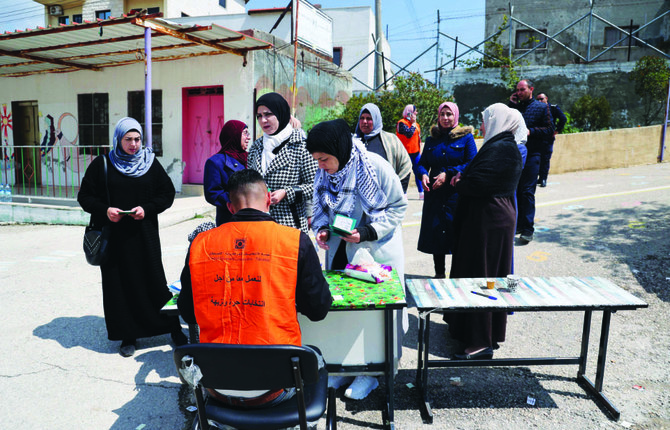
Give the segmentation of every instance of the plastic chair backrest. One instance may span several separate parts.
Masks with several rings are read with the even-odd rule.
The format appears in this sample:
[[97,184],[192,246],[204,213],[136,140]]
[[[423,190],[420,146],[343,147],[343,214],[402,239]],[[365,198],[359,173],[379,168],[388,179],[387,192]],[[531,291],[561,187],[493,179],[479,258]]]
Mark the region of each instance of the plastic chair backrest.
[[300,370],[304,384],[312,384],[317,382],[319,378],[317,357],[314,351],[307,348],[290,345],[238,345],[209,343],[182,345],[174,350],[174,358],[177,368],[182,368],[181,360],[183,356],[188,355],[194,358],[195,363],[200,367],[203,377],[200,382],[204,387],[218,389],[243,390],[273,390],[295,386],[291,357],[299,357]]

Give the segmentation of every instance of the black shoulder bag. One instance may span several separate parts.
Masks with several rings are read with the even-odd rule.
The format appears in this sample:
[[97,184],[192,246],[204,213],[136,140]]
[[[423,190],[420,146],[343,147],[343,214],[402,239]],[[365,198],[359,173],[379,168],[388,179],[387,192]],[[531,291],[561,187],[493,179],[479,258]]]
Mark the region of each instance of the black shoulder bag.
[[[93,214],[85,230],[83,242],[83,247],[87,262],[92,265],[99,266],[106,261],[109,251],[109,244],[110,226],[106,223],[100,227],[93,226]],[[111,206],[107,181],[107,156],[103,155],[105,182],[105,189],[107,197],[108,206]]]

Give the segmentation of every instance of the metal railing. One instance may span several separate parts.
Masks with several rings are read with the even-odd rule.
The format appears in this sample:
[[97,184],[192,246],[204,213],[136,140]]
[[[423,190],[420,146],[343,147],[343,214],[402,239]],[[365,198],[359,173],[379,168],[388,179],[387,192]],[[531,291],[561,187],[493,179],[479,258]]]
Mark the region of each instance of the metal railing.
[[10,146],[2,147],[0,163],[0,183],[10,185],[12,192],[12,197],[21,201],[30,201],[30,198],[36,197],[48,199],[75,200],[86,169],[95,157],[109,151],[110,147],[92,146],[56,145],[47,148],[36,146]]

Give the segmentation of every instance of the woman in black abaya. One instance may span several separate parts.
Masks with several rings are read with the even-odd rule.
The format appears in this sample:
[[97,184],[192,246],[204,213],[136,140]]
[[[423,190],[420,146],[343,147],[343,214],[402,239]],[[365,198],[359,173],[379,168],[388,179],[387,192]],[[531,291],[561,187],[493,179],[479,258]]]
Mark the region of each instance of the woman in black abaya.
[[[504,277],[511,273],[516,215],[514,196],[522,168],[522,159],[513,134],[519,126],[519,118],[508,106],[498,103],[488,107],[483,113],[482,132],[484,136],[484,144],[465,170],[452,178],[451,182],[460,196],[454,218],[454,246],[450,278],[471,278]],[[464,352],[454,356],[459,359],[478,359],[491,358],[499,343],[505,340],[507,314],[503,312],[475,312],[444,315],[451,335],[466,344]]]
[[[177,318],[160,314],[161,307],[171,298],[163,268],[158,225],[158,214],[170,207],[174,201],[175,193],[174,185],[150,149],[142,145],[142,126],[133,118],[122,118],[116,125],[111,153],[96,158],[86,170],[77,199],[83,209],[91,215],[96,225],[107,224],[111,226],[109,257],[101,266],[104,314],[109,340],[121,340],[120,354],[127,357],[135,353],[136,339],[170,333],[176,345],[188,343]],[[107,187],[105,181],[103,158],[107,158]]]

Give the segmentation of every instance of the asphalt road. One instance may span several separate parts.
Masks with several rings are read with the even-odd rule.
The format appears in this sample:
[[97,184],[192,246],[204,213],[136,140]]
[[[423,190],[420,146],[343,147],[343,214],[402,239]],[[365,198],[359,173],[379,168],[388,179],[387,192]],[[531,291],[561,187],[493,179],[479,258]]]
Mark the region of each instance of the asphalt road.
[[[548,188],[538,188],[535,241],[516,247],[516,273],[529,276],[605,276],[650,304],[648,309],[617,312],[612,319],[604,391],[621,411],[620,422],[609,419],[590,397],[575,382],[576,368],[563,366],[542,366],[511,368],[432,370],[430,383],[435,417],[434,425],[424,424],[418,409],[418,397],[415,386],[417,311],[410,310],[410,330],[403,340],[403,353],[396,385],[396,429],[482,428],[605,429],[627,428],[644,429],[670,428],[670,241],[670,165],[663,164],[550,176]],[[188,429],[195,414],[184,409],[190,402],[189,391],[181,386],[173,363],[169,335],[140,340],[134,358],[122,358],[118,353],[118,342],[108,342],[103,317],[99,269],[86,264],[81,247],[83,226],[1,225],[0,230],[0,274],[3,329],[0,340],[5,359],[0,364],[1,427],[11,429]],[[578,352],[582,319],[579,313],[518,313],[509,317],[508,338],[495,357],[574,355]],[[382,385],[363,401],[348,400],[338,390],[338,426],[342,429],[382,428]],[[432,256],[415,251],[422,205],[415,190],[410,190],[410,206],[403,224],[407,275],[433,276]],[[188,233],[204,220],[200,217],[160,229],[168,279],[177,279],[184,261]],[[433,319],[431,355],[448,356],[455,347],[438,317]],[[593,345],[588,365],[593,372],[597,345]],[[460,376],[463,384],[459,387],[448,384],[451,376]],[[595,315],[591,337],[597,339],[599,317]],[[534,407],[527,403],[528,396],[537,399]]]

